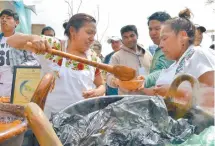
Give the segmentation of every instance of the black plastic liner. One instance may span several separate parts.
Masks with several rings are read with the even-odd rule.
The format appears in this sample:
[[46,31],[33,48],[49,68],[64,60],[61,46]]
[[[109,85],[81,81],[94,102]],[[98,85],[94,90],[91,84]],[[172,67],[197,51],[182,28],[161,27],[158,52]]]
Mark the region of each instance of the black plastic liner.
[[54,115],[52,119],[53,126],[58,136],[62,142],[66,146],[131,146],[160,145],[164,145],[170,143],[175,144],[179,144],[183,142],[188,138],[194,133],[195,126],[188,123],[186,119],[178,119],[177,121],[168,116],[168,113],[164,102],[162,98],[153,96],[154,97],[146,96],[129,96],[119,100],[123,97],[110,97],[106,98],[104,97],[92,99],[80,102],[67,108],[63,111],[59,113]]

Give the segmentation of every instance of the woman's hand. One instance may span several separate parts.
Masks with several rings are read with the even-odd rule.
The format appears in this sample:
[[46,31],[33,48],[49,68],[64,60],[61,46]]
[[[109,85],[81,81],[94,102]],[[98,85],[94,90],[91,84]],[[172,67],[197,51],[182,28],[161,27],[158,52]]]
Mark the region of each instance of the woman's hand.
[[42,54],[46,53],[47,50],[52,48],[50,46],[48,42],[48,41],[38,36],[36,38],[36,36],[34,37],[24,45],[24,49],[37,53]]
[[131,92],[144,92],[145,88],[144,87],[144,82],[138,89],[134,90],[128,90]]
[[156,86],[153,90],[154,90],[154,94],[157,95],[159,95],[165,97],[170,87],[170,85],[160,85]]
[[119,86],[120,80],[114,77],[113,77],[111,81],[113,83],[111,83],[114,87],[118,88]]
[[141,91],[145,94],[143,95],[154,96],[155,95],[154,91],[154,87],[150,87],[152,88],[143,88]]
[[92,89],[90,90],[84,91],[82,94],[82,95],[85,99],[93,97],[95,97],[99,96],[99,92],[98,94],[97,89]]
[[144,86],[144,82],[142,85],[142,86],[137,89],[138,90],[132,91],[135,92],[141,92],[145,95],[152,96],[156,95],[154,93],[154,87],[149,88],[145,88]]
[[[178,100],[189,101],[192,95],[192,92],[187,84],[182,84],[182,86],[179,86],[176,91],[170,93],[170,97],[171,96],[176,99]],[[166,97],[170,87],[170,85],[158,85],[160,86],[156,86],[154,90],[155,95],[159,95],[163,97]]]
[[27,50],[31,52],[40,53],[45,53],[47,49],[51,49],[51,48],[47,40],[43,39],[41,36],[35,35],[29,35],[25,34],[17,33],[13,35],[9,37],[8,36],[7,43],[7,44],[14,48],[22,50]]

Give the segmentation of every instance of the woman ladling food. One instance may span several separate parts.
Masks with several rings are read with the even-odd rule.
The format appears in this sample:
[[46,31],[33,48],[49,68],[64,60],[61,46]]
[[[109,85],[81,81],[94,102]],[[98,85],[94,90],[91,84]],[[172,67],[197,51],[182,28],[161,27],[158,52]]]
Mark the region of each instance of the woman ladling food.
[[[156,86],[151,88],[146,88],[142,87],[138,90],[143,90],[144,94],[151,95],[157,95],[165,96],[169,88],[171,83],[178,74],[184,73],[189,74],[196,78],[200,82],[201,86],[214,87],[214,82],[215,60],[215,51],[205,48],[198,46],[193,46],[195,36],[195,32],[196,28],[190,20],[191,13],[189,9],[185,9],[179,13],[179,17],[174,18],[166,21],[162,27],[160,36],[161,38],[160,47],[164,53],[167,58],[176,61],[168,69],[164,69],[161,73],[156,83]],[[177,95],[181,97],[186,96],[187,90],[183,88],[179,88]]]
[[[31,51],[36,53],[36,57],[39,61],[42,67],[42,72],[49,72],[52,70],[55,75],[59,76],[56,80],[55,89],[48,96],[45,106],[45,112],[48,117],[50,117],[51,113],[57,112],[69,105],[85,98],[100,96],[105,93],[105,88],[103,84],[103,80],[99,70],[90,66],[81,63],[45,53],[47,49],[61,49],[60,43],[57,39],[49,37],[44,36],[30,35],[20,34],[16,34],[8,38],[8,44],[17,48],[23,48]],[[93,61],[97,61],[96,54],[89,49],[91,44],[93,43],[96,32],[96,20],[91,16],[83,13],[79,13],[71,17],[66,27],[65,31],[65,35],[69,38],[68,45],[66,52],[83,58],[86,58]]]

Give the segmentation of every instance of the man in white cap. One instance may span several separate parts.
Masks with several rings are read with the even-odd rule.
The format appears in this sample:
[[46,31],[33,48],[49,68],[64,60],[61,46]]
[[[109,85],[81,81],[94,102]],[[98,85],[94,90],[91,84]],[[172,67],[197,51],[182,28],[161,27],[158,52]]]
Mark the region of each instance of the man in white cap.
[[110,43],[113,50],[113,52],[112,52],[105,57],[104,62],[104,63],[109,64],[110,59],[112,55],[116,52],[120,50],[121,44],[122,46],[121,39],[120,38],[116,36],[114,36],[110,37],[107,41],[107,42],[109,45]]
[[[121,40],[120,38],[116,36],[114,36],[110,37],[107,41],[107,42],[109,45],[110,43],[113,50],[113,52],[112,52],[105,57],[104,59],[104,63],[109,64],[111,57],[115,52],[119,51],[122,44]],[[113,88],[109,86],[106,84],[106,95],[118,95],[118,90],[117,88]]]
[[[151,66],[152,56],[150,52],[145,49],[139,44],[137,43],[138,39],[138,33],[137,29],[135,25],[127,25],[123,27],[122,27],[120,31],[122,39],[122,44],[121,48],[118,52],[114,53],[110,60],[110,64],[113,65],[123,65],[132,68],[136,70],[138,76],[140,75],[145,76],[149,74],[150,66]],[[110,73],[107,73],[106,80],[107,84],[112,87],[114,88],[118,88],[118,95],[138,95],[140,94],[139,90],[138,92],[134,91],[130,91],[126,89],[122,88],[117,85],[120,81],[116,79],[114,75]]]

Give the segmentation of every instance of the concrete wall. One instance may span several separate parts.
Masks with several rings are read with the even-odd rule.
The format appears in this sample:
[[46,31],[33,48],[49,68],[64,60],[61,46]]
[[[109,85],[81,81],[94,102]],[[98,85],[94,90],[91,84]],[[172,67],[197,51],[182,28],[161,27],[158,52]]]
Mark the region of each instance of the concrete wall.
[[7,1],[3,1],[1,0],[0,3],[0,11],[2,11],[4,9],[13,9],[11,10],[15,11],[15,9],[13,5],[12,6],[11,2]]
[[[42,30],[45,26],[45,24],[32,24],[31,31],[32,34],[35,34],[40,35]],[[15,11],[15,7],[11,4],[12,3],[8,1],[4,1],[0,0],[0,11],[2,11],[4,9],[13,9],[11,10]],[[1,26],[0,28],[0,33],[1,31]]]
[[42,30],[45,26],[45,24],[32,24],[32,31],[31,29],[32,33],[33,34],[40,35],[42,31]]

